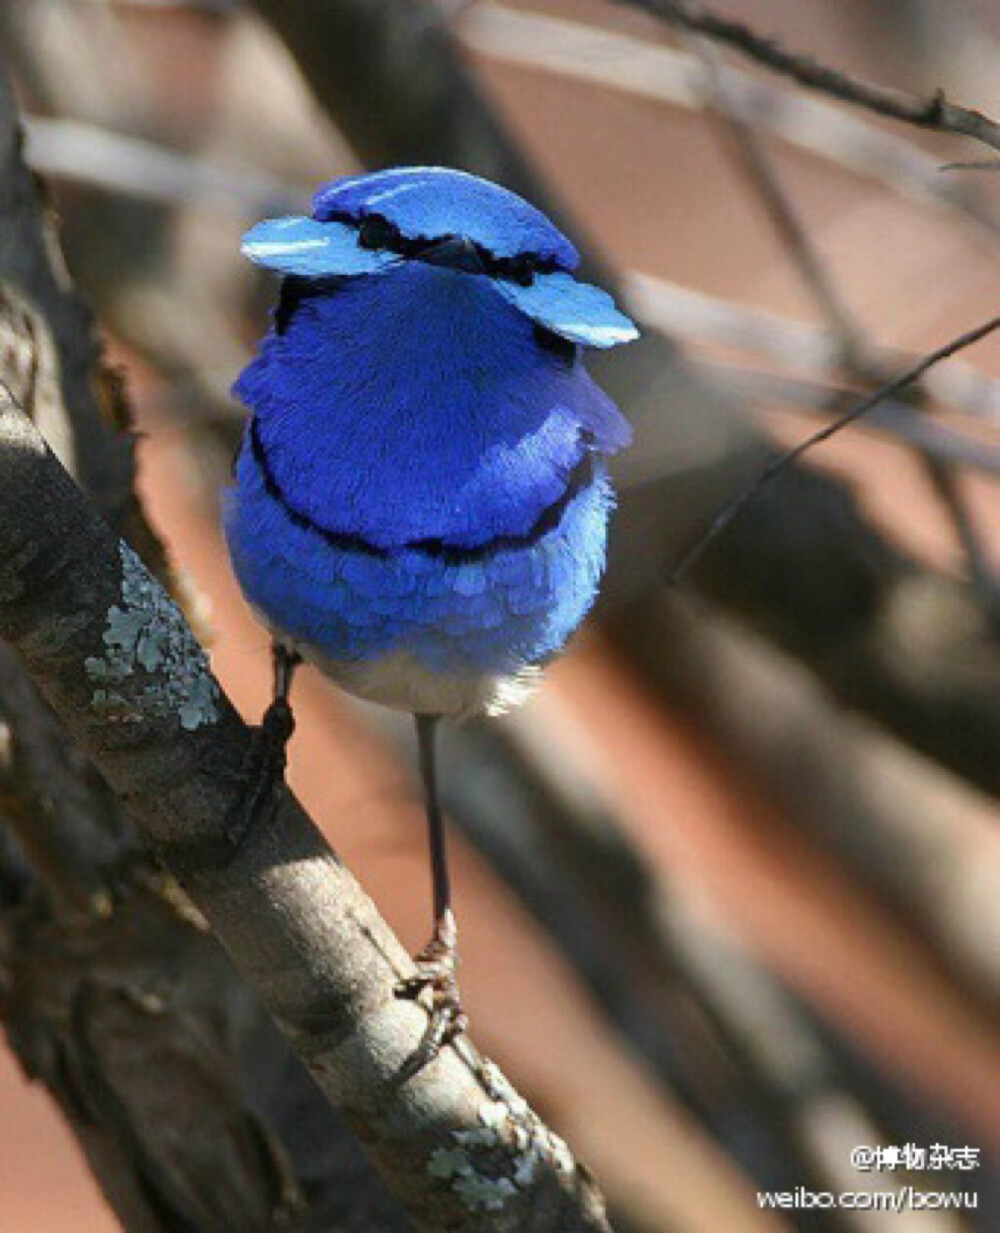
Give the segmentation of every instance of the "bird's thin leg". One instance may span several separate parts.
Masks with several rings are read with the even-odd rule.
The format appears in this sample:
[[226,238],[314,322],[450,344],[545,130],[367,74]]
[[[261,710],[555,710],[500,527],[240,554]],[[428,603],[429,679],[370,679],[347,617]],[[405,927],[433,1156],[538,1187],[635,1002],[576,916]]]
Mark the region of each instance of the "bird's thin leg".
[[451,908],[451,893],[443,815],[439,799],[436,768],[436,750],[437,716],[419,715],[415,717],[418,740],[420,771],[424,787],[432,872],[434,919],[434,940],[439,942],[453,954],[455,946],[455,923]]
[[264,715],[262,727],[271,730],[281,739],[284,748],[294,729],[294,718],[292,714],[289,699],[294,670],[301,662],[301,656],[278,642],[273,642],[272,647],[273,681],[272,701]]
[[301,656],[275,641],[272,645],[273,677],[272,700],[265,712],[260,726],[253,731],[247,775],[248,787],[236,816],[229,826],[231,840],[238,842],[249,832],[273,791],[283,780],[287,759],[287,745],[294,730],[294,719],[289,700],[290,689],[295,668],[301,661]]
[[420,767],[424,787],[433,885],[434,928],[431,940],[415,958],[418,974],[398,983],[395,992],[398,997],[414,999],[426,988],[432,992],[431,1017],[423,1039],[404,1069],[406,1076],[415,1074],[437,1056],[441,1048],[466,1029],[468,1020],[462,1010],[456,978],[457,956],[457,926],[452,908],[444,822],[437,789],[435,742],[438,719],[432,715],[415,715]]

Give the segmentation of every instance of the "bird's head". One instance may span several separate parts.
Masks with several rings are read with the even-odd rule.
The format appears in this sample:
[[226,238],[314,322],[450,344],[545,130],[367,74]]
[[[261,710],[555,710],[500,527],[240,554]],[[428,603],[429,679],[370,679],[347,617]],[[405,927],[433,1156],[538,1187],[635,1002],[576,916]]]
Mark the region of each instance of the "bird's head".
[[542,328],[573,344],[603,348],[633,340],[639,332],[605,292],[572,277],[580,261],[576,249],[545,215],[511,191],[470,174],[446,168],[405,167],[337,180],[321,188],[315,197],[313,215],[264,220],[246,234],[242,252],[258,265],[308,281],[387,274],[408,262],[419,262],[487,280],[511,305]]

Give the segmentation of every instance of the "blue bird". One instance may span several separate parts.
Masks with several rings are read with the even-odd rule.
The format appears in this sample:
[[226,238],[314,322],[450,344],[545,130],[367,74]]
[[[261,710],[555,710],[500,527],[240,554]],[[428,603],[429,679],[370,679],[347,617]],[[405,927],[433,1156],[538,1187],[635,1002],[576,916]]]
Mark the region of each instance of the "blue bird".
[[230,554],[242,590],[275,641],[275,697],[264,723],[282,748],[292,730],[288,698],[294,666],[304,658],[356,696],[415,714],[426,797],[434,890],[434,936],[417,958],[418,975],[396,989],[401,997],[432,990],[432,1015],[415,1070],[465,1027],[455,977],[457,939],[435,775],[434,735],[438,718],[500,712],[529,693],[542,665],[561,649],[593,603],[604,566],[607,520],[614,500],[604,458],[630,443],[629,425],[581,364],[583,347],[608,348],[638,335],[607,294],[572,277],[580,259],[572,244],[544,215],[514,193],[477,177],[445,168],[406,167],[333,181],[317,192],[312,216],[265,220],[247,233],[242,250],[253,262],[284,276],[272,329],[233,388],[251,414],[223,515]]

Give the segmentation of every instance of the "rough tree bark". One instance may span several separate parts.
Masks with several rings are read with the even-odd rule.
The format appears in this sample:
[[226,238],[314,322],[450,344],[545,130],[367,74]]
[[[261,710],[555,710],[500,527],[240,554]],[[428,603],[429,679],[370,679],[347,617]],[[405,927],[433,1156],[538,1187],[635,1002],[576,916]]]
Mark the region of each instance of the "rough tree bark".
[[[403,1230],[412,1226],[374,1173],[344,1121],[334,1113],[174,881],[157,867],[102,778],[73,744],[30,682],[10,648],[0,644],[0,1012],[11,1046],[28,1074],[48,1088],[76,1134],[108,1200],[126,1229],[162,1233],[180,1226],[195,1229]],[[4,381],[54,440],[77,482],[162,577],[167,575],[166,559],[136,500],[133,446],[122,392],[104,366],[89,313],[75,295],[59,262],[58,245],[22,160],[12,94],[0,77],[0,352]]]
[[0,1012],[10,1044],[29,1077],[45,1085],[63,1112],[120,1223],[131,1233],[173,1233],[176,1229],[249,1231],[406,1229],[411,1227],[369,1167],[350,1132],[318,1092],[177,885],[142,852],[107,788],[92,771],[81,777],[81,761],[22,674],[10,650],[0,654],[0,721],[13,735],[14,757],[0,768],[0,816],[24,842],[25,862],[0,827]]
[[427,1028],[424,1008],[393,997],[394,984],[414,972],[412,961],[287,790],[275,791],[248,832],[241,826],[253,763],[251,734],[225,699],[182,616],[132,551],[85,501],[25,416],[5,397],[0,410],[0,633],[20,655],[33,679],[81,749],[90,756],[129,815],[198,907],[330,1100],[345,1113],[389,1185],[420,1228],[483,1230],[607,1230],[602,1199],[589,1175],[497,1070],[462,1038],[416,1076],[403,1082],[404,1068]]
[[[0,759],[0,812],[20,837],[21,848],[5,835],[0,853],[0,1014],[27,1070],[46,1081],[79,1137],[116,1213],[129,1229],[407,1228],[408,1222],[374,1178],[348,1135],[207,933],[204,920],[169,877],[154,867],[100,775],[68,741],[6,647],[1,654],[3,757]],[[51,240],[43,235],[31,181],[20,160],[12,102],[5,92],[2,147],[4,252],[14,263],[2,268],[5,375],[40,413],[87,484],[102,494],[105,517],[126,528],[142,547],[152,540],[134,498],[131,447],[121,425],[103,421],[91,385],[98,345],[84,310],[46,263]],[[471,1120],[449,1119],[451,1094],[415,1080],[398,1099],[422,1110],[425,1142],[409,1141],[406,1116],[378,1129],[384,1157],[391,1157],[400,1138],[427,1168],[400,1188],[407,1163],[397,1160],[397,1188],[404,1189],[426,1227],[510,1228],[512,1207],[523,1213],[542,1198],[539,1227],[605,1228],[597,1193],[496,1072],[483,1068],[489,1092],[477,1086],[471,1071],[453,1056],[465,1083],[454,1091]],[[111,606],[118,633],[146,662],[159,656],[162,672],[185,667],[176,654],[184,634],[156,621],[141,602]],[[169,727],[164,707],[176,701],[188,723],[199,702],[214,707],[214,686],[189,679],[139,687],[139,702],[154,708],[155,723]],[[125,695],[115,684],[124,645],[96,640],[93,670],[106,676],[93,692],[104,697],[107,721],[117,734],[137,735],[134,725],[117,726]],[[114,574],[126,559],[139,571],[132,549],[116,545],[97,512],[70,513],[63,525],[85,528],[105,544]],[[29,480],[16,502],[30,527],[67,517]],[[67,565],[85,600],[94,593],[93,560],[85,556]],[[229,750],[230,777],[221,790],[240,796],[245,748]],[[86,510],[79,495],[48,454],[49,470],[77,510]],[[20,629],[29,642],[43,630],[33,617]],[[310,831],[301,829],[300,848],[321,850]],[[588,1213],[577,1221],[573,1191],[588,1201]],[[384,1093],[383,1115],[391,1120],[397,1092]],[[0,516],[3,532],[16,535],[9,506]],[[2,550],[5,565],[18,569],[10,539]],[[352,982],[352,994],[366,993],[366,980]],[[366,939],[376,934],[377,926],[362,919]],[[21,458],[16,452],[0,450],[7,465]],[[3,483],[4,495],[14,501],[17,486]],[[228,729],[246,734],[228,711]],[[28,421],[12,410],[3,424]],[[10,284],[32,294],[23,304]]]

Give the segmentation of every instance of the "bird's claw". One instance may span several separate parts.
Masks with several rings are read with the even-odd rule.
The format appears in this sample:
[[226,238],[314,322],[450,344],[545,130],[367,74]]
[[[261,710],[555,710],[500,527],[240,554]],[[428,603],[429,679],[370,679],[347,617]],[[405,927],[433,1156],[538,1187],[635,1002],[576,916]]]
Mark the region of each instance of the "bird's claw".
[[456,983],[453,977],[446,979],[418,976],[401,982],[396,986],[395,993],[398,998],[414,999],[426,988],[432,989],[432,1001],[428,1024],[420,1043],[404,1065],[399,1078],[403,1083],[420,1072],[437,1057],[442,1049],[468,1029],[468,1019],[462,1008]]
[[245,768],[247,786],[234,816],[230,820],[227,828],[232,842],[238,845],[252,828],[270,796],[283,781],[287,760],[287,745],[294,729],[294,717],[288,701],[279,697],[269,705],[259,726],[252,730],[250,747]]
[[400,1076],[403,1081],[414,1076],[437,1057],[439,1051],[468,1029],[468,1018],[462,1008],[456,976],[457,958],[453,921],[448,921],[449,928],[439,931],[428,945],[414,958],[418,969],[413,976],[400,980],[394,988],[395,997],[415,1001],[426,989],[432,992],[429,1021],[421,1042],[404,1066]]
[[271,702],[264,714],[260,727],[255,731],[255,737],[270,755],[270,760],[284,770],[287,745],[294,730],[295,723],[290,703],[285,698],[277,698]]

